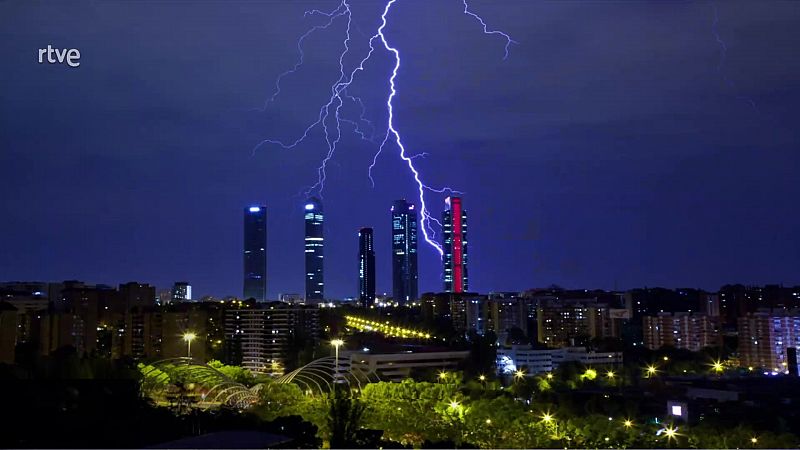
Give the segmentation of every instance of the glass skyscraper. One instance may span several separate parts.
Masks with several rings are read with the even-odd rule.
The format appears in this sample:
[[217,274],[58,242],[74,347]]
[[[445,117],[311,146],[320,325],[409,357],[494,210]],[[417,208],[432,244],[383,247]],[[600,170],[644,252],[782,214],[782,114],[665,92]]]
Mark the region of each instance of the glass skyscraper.
[[403,200],[398,200],[393,203],[392,210],[392,258],[393,288],[393,299],[400,304],[404,304],[416,300],[418,296],[417,240],[417,217],[415,206]]
[[468,292],[467,249],[467,215],[462,206],[462,201],[460,197],[449,197],[445,200],[446,206],[442,219],[443,233],[443,256],[444,270],[443,275],[445,292]]
[[259,301],[266,301],[266,206],[252,206],[244,209],[244,266],[243,297],[246,299],[253,298]]
[[359,303],[364,307],[368,307],[373,305],[375,301],[375,256],[373,242],[373,228],[361,228],[359,233]]
[[305,215],[305,298],[307,302],[320,302],[324,300],[324,274],[323,270],[324,262],[323,211],[321,200],[311,197],[304,205]]

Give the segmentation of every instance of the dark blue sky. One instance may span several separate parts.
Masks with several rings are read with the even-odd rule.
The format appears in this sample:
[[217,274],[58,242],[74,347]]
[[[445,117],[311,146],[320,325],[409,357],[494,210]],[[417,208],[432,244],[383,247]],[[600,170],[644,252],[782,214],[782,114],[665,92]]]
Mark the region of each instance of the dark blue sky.
[[[472,8],[519,42],[503,62],[503,39],[485,35],[457,0],[397,0],[385,33],[403,57],[395,105],[396,123],[410,151],[430,153],[418,163],[426,182],[463,189],[470,222],[470,277],[474,290],[513,290],[556,283],[572,287],[678,286],[715,288],[726,282],[800,284],[800,182],[800,53],[800,2],[720,2],[717,31],[729,49],[719,72],[720,50],[712,29],[713,5],[707,2],[628,2],[472,1]],[[242,207],[254,203],[269,205],[269,294],[303,291],[302,191],[316,180],[316,168],[326,149],[318,131],[294,151],[264,146],[253,156],[250,150],[263,138],[293,139],[312,121],[336,77],[344,21],[307,40],[307,66],[284,82],[282,95],[264,112],[254,111],[271,95],[275,77],[295,63],[295,39],[320,19],[302,17],[306,8],[334,9],[336,0],[293,2],[0,2],[0,203],[0,279],[59,280],[73,278],[112,284],[135,279],[166,287],[176,280],[190,280],[197,295],[241,294]],[[338,297],[356,294],[357,228],[375,226],[379,292],[390,291],[390,203],[397,198],[414,198],[414,184],[392,146],[379,158],[373,190],[366,172],[376,147],[347,132],[329,168],[325,192],[328,295]],[[380,51],[351,89],[365,99],[368,118],[384,128],[389,56]],[[48,45],[81,49],[80,68],[37,64],[37,49]],[[433,249],[420,245],[420,291],[440,290],[440,261]],[[380,3],[353,0],[354,20],[364,34],[378,26]],[[438,217],[444,197],[431,195],[428,200]],[[363,35],[355,33],[354,54],[365,49]]]

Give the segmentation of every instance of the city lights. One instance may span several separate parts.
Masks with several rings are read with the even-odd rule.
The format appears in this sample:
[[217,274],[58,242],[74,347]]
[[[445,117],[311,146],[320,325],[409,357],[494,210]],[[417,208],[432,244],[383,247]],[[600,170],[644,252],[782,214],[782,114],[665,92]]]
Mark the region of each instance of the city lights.
[[657,369],[654,365],[650,365],[646,367],[645,371],[648,378],[653,376],[657,374],[658,370]]
[[412,329],[394,325],[387,321],[383,322],[347,315],[345,318],[345,323],[347,327],[355,328],[360,331],[373,332],[378,332],[388,337],[392,337],[404,339],[411,339],[424,340],[436,338],[429,333],[419,330]]
[[183,340],[187,342],[187,357],[191,357],[191,342],[196,338],[196,334],[192,332],[185,332],[183,336]]

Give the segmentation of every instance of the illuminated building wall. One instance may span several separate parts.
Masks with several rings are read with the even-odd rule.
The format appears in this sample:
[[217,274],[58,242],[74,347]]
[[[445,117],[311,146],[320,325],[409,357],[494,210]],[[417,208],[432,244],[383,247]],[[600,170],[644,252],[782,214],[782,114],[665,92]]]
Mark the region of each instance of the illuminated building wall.
[[800,316],[783,312],[755,312],[738,318],[738,337],[740,358],[743,365],[781,373],[788,370],[787,348],[791,347],[800,348]]
[[304,208],[305,212],[305,297],[307,302],[322,302],[324,299],[324,274],[323,270],[324,264],[323,210],[321,201],[316,198],[310,198],[305,204]]
[[193,300],[192,299],[191,285],[187,282],[183,281],[173,283],[171,303],[180,303],[185,302]]
[[488,318],[488,301],[486,296],[472,293],[450,293],[450,312],[453,328],[458,331],[463,332],[474,331],[481,335],[490,330]]
[[446,202],[446,208],[443,214],[442,224],[443,228],[443,257],[444,269],[443,274],[445,291],[457,293],[468,291],[467,256],[467,215],[462,206],[462,201],[460,197],[447,197]]
[[403,200],[396,200],[392,207],[392,262],[393,284],[393,299],[401,305],[418,299],[417,237],[417,217],[415,206]]
[[645,346],[650,349],[655,350],[665,346],[693,351],[699,351],[706,347],[721,346],[721,337],[715,320],[703,314],[683,313],[661,313],[655,316],[644,316],[643,321],[643,333]]
[[288,366],[295,368],[292,362],[297,356],[297,349],[292,347],[293,343],[307,340],[311,346],[319,340],[319,311],[315,306],[293,305],[280,302],[260,303],[254,307],[243,307],[225,310],[224,327],[226,350],[225,360],[231,364],[239,365],[255,373],[283,374]]
[[373,228],[362,228],[359,232],[359,302],[362,306],[367,307],[372,306],[375,301],[375,257],[373,237]]
[[244,209],[244,264],[243,297],[246,299],[253,298],[257,301],[266,301],[266,295],[266,210],[266,206],[252,206]]
[[619,319],[611,319],[609,306],[591,299],[583,300],[563,300],[541,301],[537,308],[537,325],[538,341],[549,346],[558,348],[567,346],[584,345],[592,338],[620,337]]

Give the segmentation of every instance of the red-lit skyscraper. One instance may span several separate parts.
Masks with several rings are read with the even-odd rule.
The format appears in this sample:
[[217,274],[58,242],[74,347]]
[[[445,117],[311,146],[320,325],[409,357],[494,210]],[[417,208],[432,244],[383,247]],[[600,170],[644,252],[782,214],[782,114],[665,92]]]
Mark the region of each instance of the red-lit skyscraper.
[[443,214],[443,236],[444,288],[446,292],[468,292],[467,249],[467,219],[466,212],[462,206],[462,201],[460,197],[449,197],[445,200],[446,208]]

